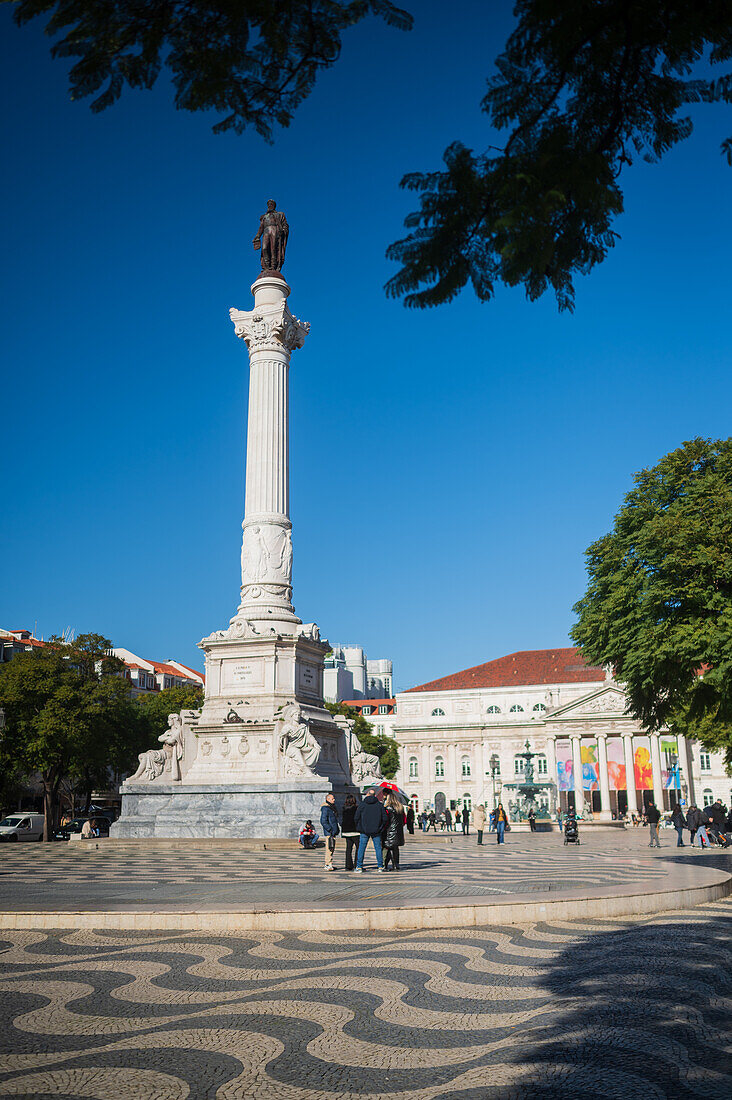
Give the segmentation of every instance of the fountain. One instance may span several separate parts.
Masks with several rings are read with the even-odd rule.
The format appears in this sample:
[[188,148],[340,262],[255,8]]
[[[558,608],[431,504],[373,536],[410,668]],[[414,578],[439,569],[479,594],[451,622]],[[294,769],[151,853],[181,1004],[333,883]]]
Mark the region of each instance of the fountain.
[[539,754],[532,752],[528,738],[525,744],[525,751],[517,755],[525,760],[522,783],[504,783],[504,788],[516,791],[516,799],[508,802],[512,820],[525,821],[532,809],[537,820],[550,818],[549,810],[542,804],[537,805],[535,797],[544,791],[549,795],[549,800],[551,804],[553,783],[549,780],[537,782],[534,778],[534,769],[533,760]]

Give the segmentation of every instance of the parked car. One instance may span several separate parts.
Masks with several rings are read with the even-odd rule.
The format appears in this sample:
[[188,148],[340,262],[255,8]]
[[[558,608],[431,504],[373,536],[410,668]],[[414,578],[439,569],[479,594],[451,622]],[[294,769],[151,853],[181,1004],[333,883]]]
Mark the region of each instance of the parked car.
[[58,828],[54,834],[54,839],[68,841],[70,833],[80,834],[85,823],[88,820],[96,821],[99,829],[99,835],[105,837],[109,836],[109,828],[112,820],[104,815],[95,814],[77,816]]
[[39,841],[43,839],[44,815],[39,813],[18,812],[7,816],[0,823],[0,841],[10,842],[27,841]]

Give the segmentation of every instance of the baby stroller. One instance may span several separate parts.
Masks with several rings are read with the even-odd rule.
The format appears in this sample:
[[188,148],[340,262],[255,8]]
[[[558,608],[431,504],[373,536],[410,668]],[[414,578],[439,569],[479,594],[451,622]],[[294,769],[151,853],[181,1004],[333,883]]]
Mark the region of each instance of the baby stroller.
[[564,844],[575,843],[579,846],[580,842],[578,822],[575,816],[571,815],[565,819],[564,830]]

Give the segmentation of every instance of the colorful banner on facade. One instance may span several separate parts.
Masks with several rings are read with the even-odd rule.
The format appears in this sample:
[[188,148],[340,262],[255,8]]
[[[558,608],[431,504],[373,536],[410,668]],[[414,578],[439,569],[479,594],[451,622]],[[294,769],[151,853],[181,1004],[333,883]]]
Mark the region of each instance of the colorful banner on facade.
[[608,739],[607,746],[609,788],[618,791],[627,789],[626,772],[623,744],[621,739],[616,738],[614,739]]
[[636,746],[634,754],[635,786],[637,790],[653,790],[653,779],[649,737],[636,739]]
[[597,743],[585,740],[581,743],[582,781],[583,790],[590,791],[599,790],[599,772]]
[[557,741],[556,746],[557,769],[558,787],[559,791],[570,791],[574,789],[573,770],[573,763],[570,743]]
[[678,767],[678,746],[676,738],[666,736],[660,738],[660,746],[662,766],[662,772],[663,788],[680,790],[680,779]]

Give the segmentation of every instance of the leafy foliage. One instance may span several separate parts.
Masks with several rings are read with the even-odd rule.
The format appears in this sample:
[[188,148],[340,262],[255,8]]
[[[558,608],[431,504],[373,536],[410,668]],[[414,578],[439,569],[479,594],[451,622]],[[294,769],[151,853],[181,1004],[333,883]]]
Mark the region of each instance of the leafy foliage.
[[40,773],[43,785],[46,820],[45,835],[48,840],[55,823],[58,793],[61,783],[70,777],[79,780],[89,790],[105,778],[109,767],[119,765],[134,747],[139,728],[128,681],[119,676],[124,664],[110,654],[111,643],[101,635],[85,634],[71,644],[54,637],[45,648],[16,656],[0,670],[0,704],[6,712],[6,723],[0,743],[0,768],[11,770],[15,775]]
[[[511,287],[522,284],[530,301],[553,289],[560,310],[574,308],[574,277],[587,273],[604,259],[617,238],[611,224],[624,207],[619,174],[637,155],[654,162],[692,133],[692,121],[682,113],[691,103],[732,102],[732,73],[713,78],[699,74],[732,58],[732,7],[717,0],[669,0],[659,5],[642,0],[517,0],[518,23],[497,63],[482,106],[495,130],[510,130],[504,145],[477,155],[456,141],[444,152],[444,171],[408,174],[400,185],[419,194],[419,208],[404,221],[410,235],[391,245],[386,255],[403,266],[387,284],[387,293],[419,308],[446,303],[470,282],[481,301],[491,299],[499,282]],[[732,137],[722,144],[722,151],[732,165]]]
[[579,617],[571,636],[592,664],[613,666],[617,679],[626,685],[630,710],[648,730],[664,728],[701,739],[706,746],[726,749],[728,764],[732,764],[732,439],[714,441],[697,438],[665,456],[654,468],[638,473],[610,532],[587,549],[589,583],[586,594],[573,608]]
[[269,140],[274,125],[288,126],[297,107],[311,91],[319,71],[330,67],[339,57],[343,32],[369,15],[379,16],[395,28],[410,29],[412,18],[388,0],[244,0],[90,0],[16,0],[15,21],[22,25],[39,16],[49,16],[45,33],[58,38],[51,51],[54,57],[75,59],[70,72],[71,99],[93,96],[92,111],[101,111],[118,100],[125,86],[136,89],[151,89],[165,66],[173,78],[176,107],[190,111],[214,110],[225,115],[214,127],[215,133],[231,129],[239,134],[250,125]]
[[140,713],[140,720],[144,729],[147,743],[146,748],[157,744],[157,739],[168,727],[168,716],[173,713],[178,713],[182,710],[199,709],[203,703],[203,689],[191,685],[186,685],[170,688],[147,695],[139,696],[135,701]]
[[343,703],[326,703],[325,705],[331,714],[340,714],[355,720],[353,730],[367,753],[374,754],[379,757],[382,773],[386,779],[393,779],[399,768],[399,761],[398,748],[394,739],[385,735],[373,733],[373,725],[367,721],[356,709]]

